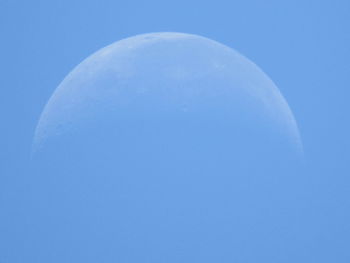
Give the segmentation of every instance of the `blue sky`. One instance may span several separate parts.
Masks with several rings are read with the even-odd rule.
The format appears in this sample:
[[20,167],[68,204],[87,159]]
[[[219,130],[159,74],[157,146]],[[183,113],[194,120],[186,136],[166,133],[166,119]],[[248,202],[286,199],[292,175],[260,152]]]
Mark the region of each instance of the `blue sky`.
[[[31,175],[26,173],[27,159],[35,127],[41,112],[51,94],[65,76],[88,55],[109,44],[126,37],[149,32],[172,31],[198,34],[218,41],[239,51],[260,66],[275,82],[287,100],[296,117],[303,140],[308,170],[305,176],[310,194],[308,207],[309,215],[305,220],[309,220],[314,227],[307,236],[309,247],[292,252],[299,255],[298,262],[350,262],[350,253],[347,248],[350,241],[349,180],[350,142],[349,107],[350,41],[350,5],[348,1],[271,1],[109,1],[105,0],[97,1],[17,1],[1,0],[0,5],[1,58],[0,97],[0,116],[2,125],[0,132],[0,204],[1,208],[0,229],[0,262],[42,262],[40,258],[35,261],[35,249],[29,253],[25,242],[17,242],[26,237],[31,226],[22,215],[31,212],[25,208],[26,185]],[[20,255],[33,255],[29,261]]]

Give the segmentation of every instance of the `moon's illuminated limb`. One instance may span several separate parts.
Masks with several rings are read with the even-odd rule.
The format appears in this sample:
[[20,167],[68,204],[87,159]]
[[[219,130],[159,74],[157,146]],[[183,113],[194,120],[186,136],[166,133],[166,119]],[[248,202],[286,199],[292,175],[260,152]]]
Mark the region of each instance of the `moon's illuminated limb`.
[[255,64],[232,49],[215,41],[199,36],[180,33],[151,33],[128,38],[116,42],[102,49],[91,55],[70,72],[56,90],[48,102],[42,114],[36,129],[34,141],[34,148],[44,147],[46,142],[55,137],[73,132],[84,123],[90,123],[97,119],[106,118],[107,114],[112,121],[119,121],[110,116],[137,115],[138,111],[155,112],[166,114],[173,112],[193,112],[200,111],[207,107],[214,109],[217,105],[224,112],[234,115],[240,114],[247,109],[257,115],[261,115],[267,125],[273,126],[284,139],[289,141],[298,151],[302,152],[302,144],[295,119],[287,103],[273,82]]

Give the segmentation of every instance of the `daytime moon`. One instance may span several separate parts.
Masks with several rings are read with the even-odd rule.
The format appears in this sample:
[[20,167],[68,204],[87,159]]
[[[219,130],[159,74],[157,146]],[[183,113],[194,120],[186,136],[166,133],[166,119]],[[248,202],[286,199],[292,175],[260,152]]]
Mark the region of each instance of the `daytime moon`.
[[[36,129],[33,147],[35,151],[39,151],[54,141],[72,136],[83,138],[90,131],[96,132],[96,127],[104,127],[105,131],[114,131],[107,136],[120,137],[118,131],[132,129],[132,123],[141,123],[136,129],[150,133],[157,133],[160,129],[152,129],[152,124],[161,127],[161,122],[169,126],[174,134],[186,133],[184,126],[198,124],[195,129],[196,137],[205,130],[209,130],[216,126],[227,130],[226,136],[232,139],[232,148],[237,148],[234,143],[242,143],[242,138],[248,143],[273,139],[275,144],[286,144],[292,152],[300,153],[302,146],[299,133],[295,119],[287,103],[274,83],[258,66],[234,50],[222,44],[204,37],[190,34],[165,32],[139,35],[121,40],[103,48],[90,56],[73,69],[62,82],[50,98],[42,114]],[[255,141],[245,137],[248,133],[253,137],[260,133],[268,136]],[[81,131],[85,135],[78,135]]]

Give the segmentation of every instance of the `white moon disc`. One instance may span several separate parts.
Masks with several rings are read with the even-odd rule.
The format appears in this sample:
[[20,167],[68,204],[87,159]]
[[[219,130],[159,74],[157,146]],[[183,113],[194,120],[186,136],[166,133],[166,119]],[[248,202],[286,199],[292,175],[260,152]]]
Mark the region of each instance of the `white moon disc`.
[[[157,133],[168,133],[168,141],[180,134],[192,133],[190,141],[202,136],[201,145],[221,137],[227,141],[221,145],[229,145],[237,153],[247,149],[255,153],[255,148],[268,148],[272,145],[283,145],[296,154],[300,153],[302,146],[296,122],[288,105],[278,89],[265,73],[249,60],[234,50],[217,42],[201,36],[179,33],[152,33],[132,37],[118,41],[94,53],[72,70],[55,91],[45,107],[36,129],[34,141],[34,150],[39,152],[51,145],[63,147],[60,139],[65,137],[67,148],[81,139],[80,146],[95,139],[97,144],[105,138],[109,138],[108,144],[114,144],[115,148],[129,147],[121,144],[130,139],[125,134],[135,133],[134,138],[142,138],[146,140],[151,135],[153,141],[157,140]],[[174,145],[185,141],[181,138]],[[83,151],[93,151],[91,147]],[[68,144],[68,138],[73,138]]]

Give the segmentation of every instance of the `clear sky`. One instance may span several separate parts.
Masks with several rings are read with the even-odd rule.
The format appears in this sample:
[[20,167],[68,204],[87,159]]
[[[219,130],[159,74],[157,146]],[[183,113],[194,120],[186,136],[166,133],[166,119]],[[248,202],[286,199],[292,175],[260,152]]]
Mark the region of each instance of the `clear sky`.
[[[350,4],[347,0],[295,1],[219,1],[133,1],[84,0],[62,1],[20,1],[0,0],[0,27],[1,38],[0,117],[1,121],[0,144],[0,262],[12,263],[27,262],[61,262],[65,259],[77,262],[85,252],[69,251],[56,240],[54,249],[45,243],[48,234],[40,233],[40,228],[33,228],[34,211],[27,206],[28,191],[27,184],[45,185],[45,181],[31,181],[31,174],[27,170],[27,160],[35,127],[45,104],[52,93],[65,76],[86,57],[97,50],[120,39],[142,33],[170,31],[198,34],[218,41],[239,51],[257,64],[272,78],[287,100],[297,120],[303,141],[307,166],[304,189],[307,197],[305,203],[299,200],[293,204],[306,214],[297,218],[303,222],[298,230],[297,241],[291,239],[285,244],[290,248],[284,256],[276,242],[266,241],[272,246],[276,246],[276,258],[271,257],[272,253],[262,253],[257,244],[247,245],[244,253],[251,254],[257,249],[263,257],[245,256],[237,257],[238,262],[350,262],[350,192],[350,140],[349,107],[350,45]],[[91,262],[110,262],[111,256],[105,254],[102,260],[90,258]],[[141,257],[129,263],[143,261]],[[45,254],[40,249],[50,251]]]

